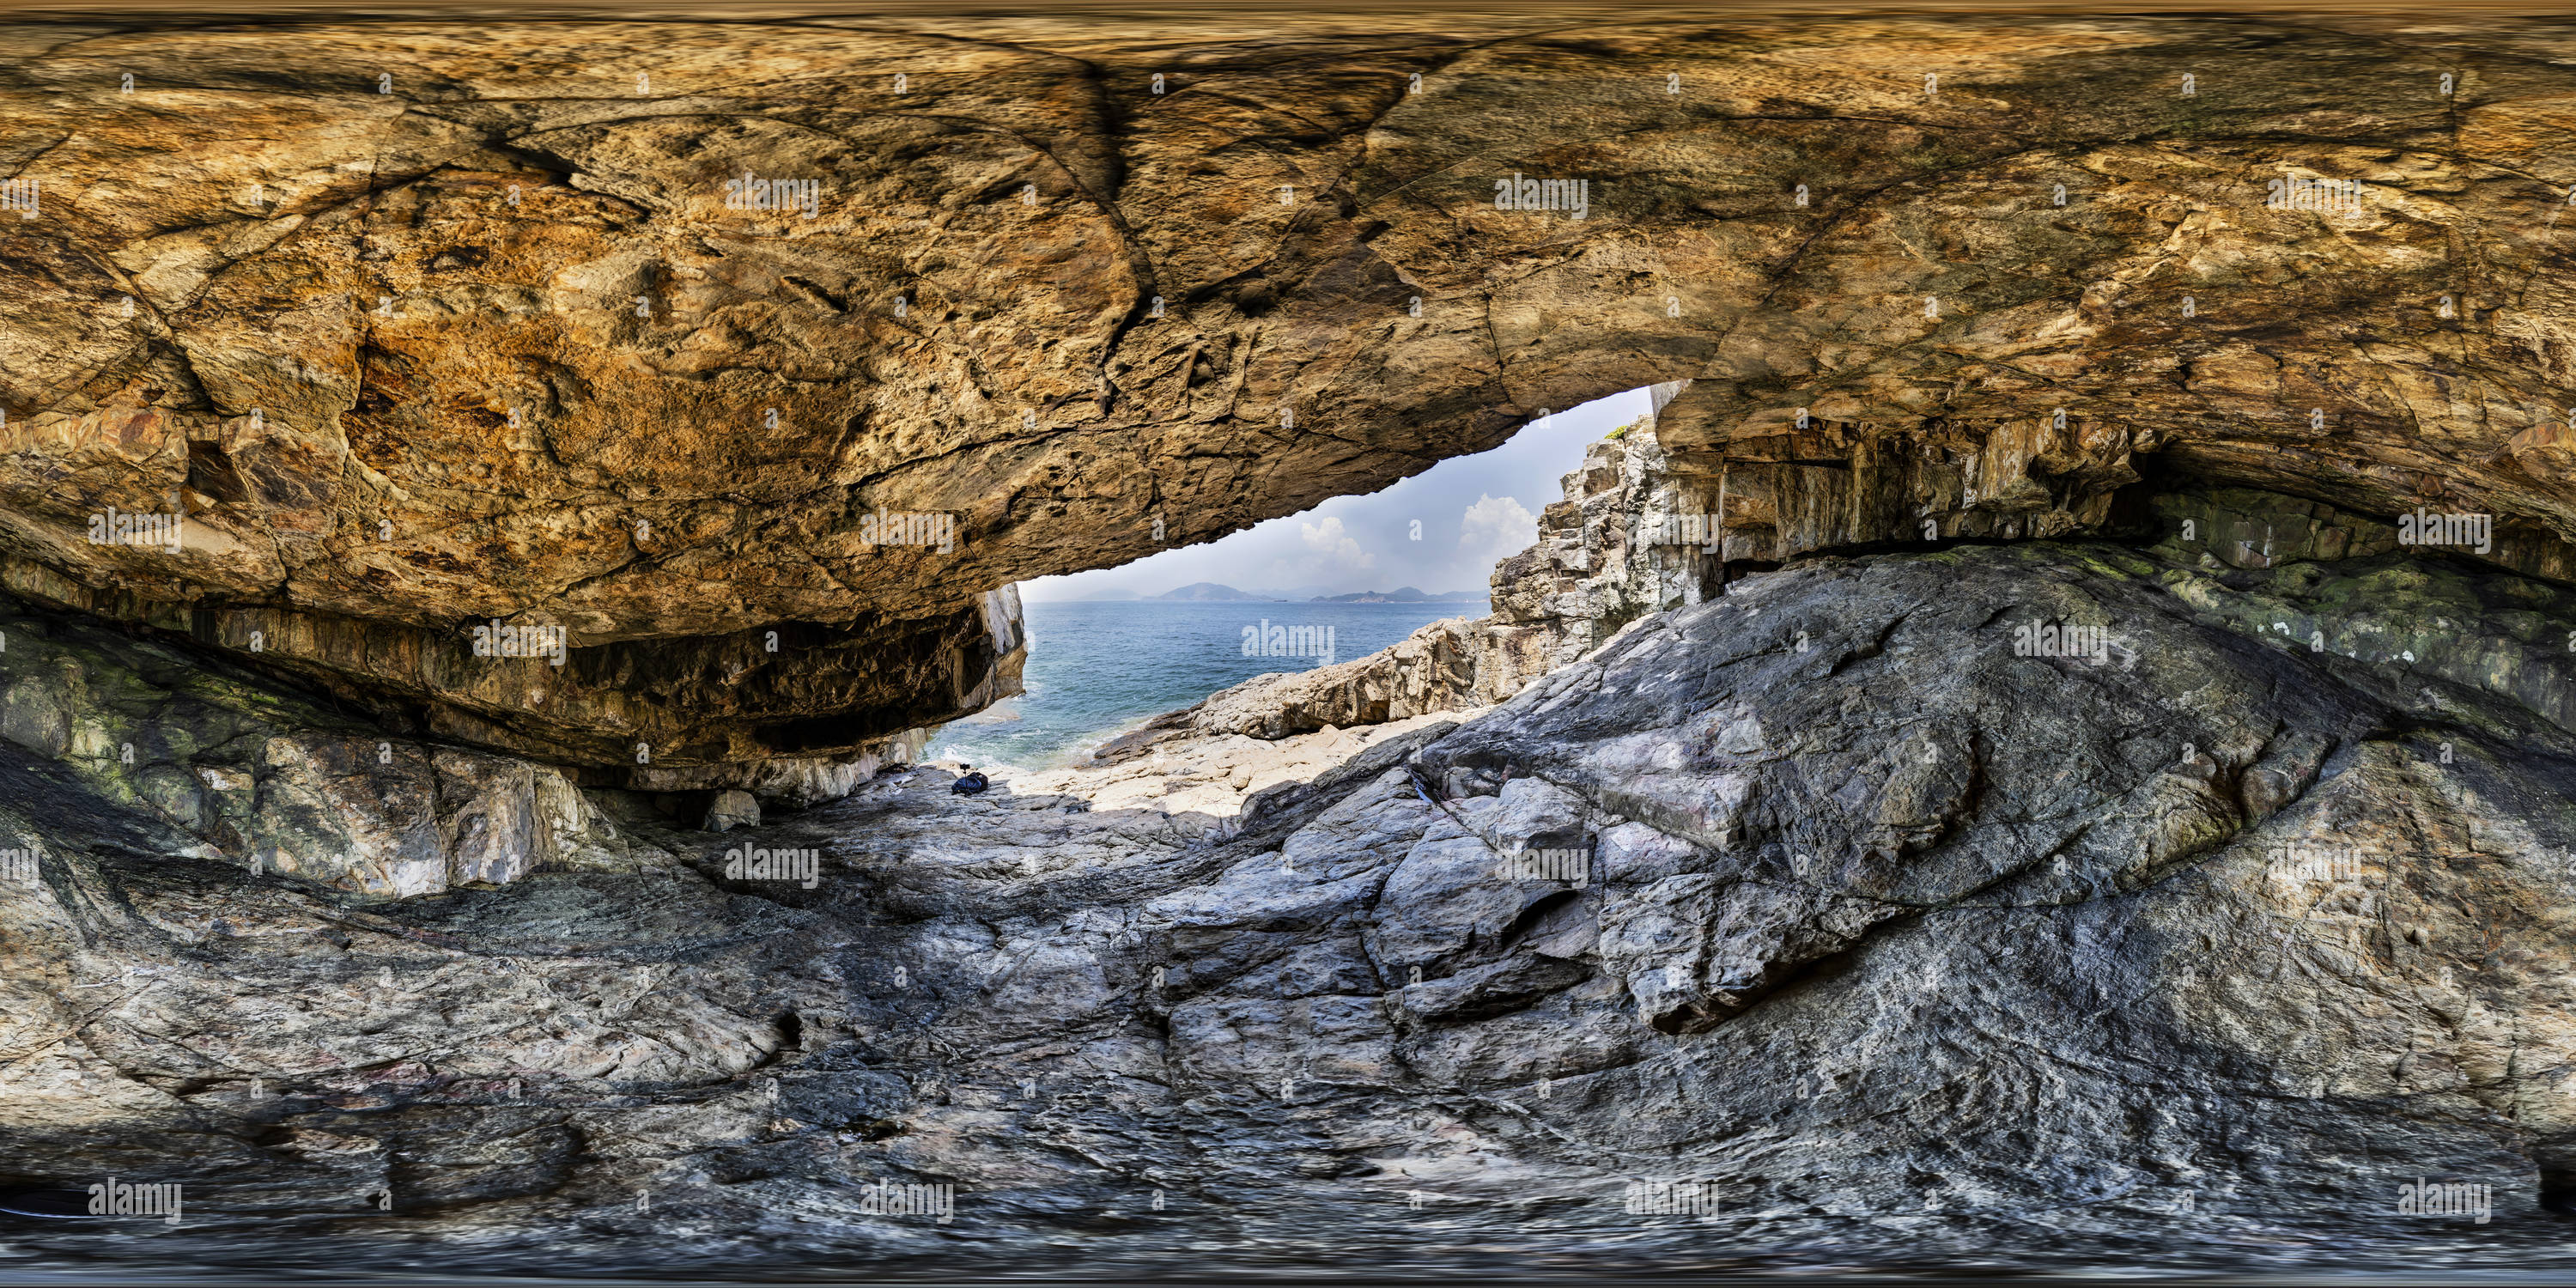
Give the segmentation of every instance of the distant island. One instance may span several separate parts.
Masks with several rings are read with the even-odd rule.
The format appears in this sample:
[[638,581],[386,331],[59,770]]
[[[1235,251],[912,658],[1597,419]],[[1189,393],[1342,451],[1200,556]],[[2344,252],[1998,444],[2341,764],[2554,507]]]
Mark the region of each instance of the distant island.
[[[1485,591],[1461,591],[1433,594],[1408,586],[1389,592],[1366,591],[1327,596],[1313,596],[1305,602],[1424,604],[1473,603],[1486,601],[1490,597]],[[1246,591],[1217,583],[1199,582],[1143,598],[1155,601],[1189,601],[1206,602],[1229,601],[1292,602],[1301,591]],[[1138,598],[1130,593],[1107,592],[1093,598]]]
[[1357,592],[1334,596],[1318,596],[1309,602],[1385,603],[1461,603],[1485,601],[1490,596],[1484,591],[1458,591],[1430,594],[1409,586],[1390,592]]

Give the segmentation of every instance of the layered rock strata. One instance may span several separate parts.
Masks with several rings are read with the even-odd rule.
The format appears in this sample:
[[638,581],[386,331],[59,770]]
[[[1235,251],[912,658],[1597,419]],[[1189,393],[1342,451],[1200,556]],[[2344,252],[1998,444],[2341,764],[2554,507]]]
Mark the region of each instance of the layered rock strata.
[[[1691,605],[1722,589],[1730,573],[1719,548],[1745,553],[1745,536],[1718,523],[1718,509],[1693,509],[1693,482],[1658,445],[1655,420],[1626,427],[1588,450],[1582,467],[1563,478],[1564,499],[1543,511],[1538,542],[1494,571],[1492,616],[1432,623],[1391,649],[1335,665],[1256,677],[1153,721],[1102,751],[1113,759],[1157,740],[1230,732],[1266,738],[1489,705],[1600,647],[1645,615]],[[2126,535],[2154,534],[2159,555],[2245,591],[2260,585],[2288,598],[2228,610],[2241,626],[2357,656],[2436,668],[2458,682],[2527,686],[2536,673],[2523,660],[2576,652],[2576,638],[2552,638],[2530,606],[2568,604],[2567,577],[2463,581],[2443,560],[2509,565],[2533,553],[2485,516],[2420,510],[2394,522],[2294,496],[2168,481],[2171,491],[2135,482],[2104,505],[2125,497],[2134,513],[2106,517],[2105,525]],[[2519,686],[2513,696],[2563,724],[2575,709],[2556,691]],[[2474,619],[2498,624],[2467,654],[2452,633]],[[2207,601],[2206,578],[2177,573],[2176,593]]]
[[[1492,705],[1549,671],[1578,660],[1647,614],[1695,604],[1724,583],[1714,512],[1692,508],[1689,482],[1674,473],[1651,414],[1589,447],[1579,468],[1562,477],[1562,499],[1543,508],[1534,545],[1497,565],[1491,576],[1491,615],[1434,622],[1380,653],[1311,670],[1258,676],[1215,694],[1188,710],[1160,717],[1100,750],[1111,758],[1184,731],[1273,738],[1333,726],[1353,726]],[[1653,390],[1658,411],[1687,385],[1676,383]]]
[[[98,1175],[186,1185],[191,1213],[157,1255],[273,1261],[325,1231],[337,1264],[396,1263],[427,1241],[470,1265],[573,1250],[595,1267],[874,1257],[889,1265],[1030,1266],[1079,1238],[1103,1253],[1250,1267],[1277,1256],[1540,1254],[1576,1238],[1636,1255],[1973,1256],[2033,1268],[2148,1249],[2170,1266],[2384,1266],[2438,1244],[2447,1264],[2547,1266],[2576,1132],[2563,1088],[2576,1064],[2564,977],[2576,740],[2546,711],[2570,664],[2534,654],[2519,675],[2469,664],[2518,630],[2576,631],[2560,593],[2444,559],[2207,570],[2188,552],[2045,542],[1809,561],[1648,619],[1482,715],[1282,739],[1215,738],[956,798],[932,768],[883,775],[845,800],[709,838],[599,791],[639,870],[539,868],[510,885],[360,906],[326,888],[186,857],[169,825],[8,743],[0,751],[43,852],[9,897],[4,1120],[18,1211]],[[2454,640],[2454,662],[2309,645],[2257,624],[2294,600],[2326,619],[2352,604]],[[2417,1178],[2487,1187],[2491,1222],[2385,1216]],[[100,1228],[58,1222],[12,1235],[23,1254],[95,1248]],[[2339,595],[2338,582],[2411,576],[2413,599]],[[950,1188],[886,1216],[883,1183]],[[1718,1220],[1656,1216],[1676,1183]],[[2529,615],[2454,614],[2460,595]]]
[[0,849],[40,857],[67,801],[86,793],[95,807],[129,815],[162,837],[157,852],[175,860],[215,861],[364,896],[401,897],[435,894],[459,885],[507,883],[538,867],[632,869],[624,840],[565,774],[544,764],[393,734],[214,656],[0,601],[0,737],[22,755],[26,771],[55,789],[40,793],[23,780],[0,801],[12,832]]
[[[2568,278],[2565,28],[2548,22],[1967,16],[1655,18],[1565,30],[1510,16],[1279,31],[1021,22],[964,40],[929,22],[304,23],[291,30],[26,25],[0,31],[13,212],[0,264],[0,572],[15,591],[166,629],[331,683],[422,730],[596,769],[721,766],[761,758],[847,759],[1007,692],[1014,653],[985,596],[1018,579],[1112,564],[1376,487],[1501,440],[1541,411],[1656,382],[1694,380],[1664,439],[1744,561],[1907,538],[2089,533],[2147,453],[2207,482],[2286,492],[2385,517],[2424,502],[2496,516],[2522,569],[2566,571]],[[578,662],[534,700],[469,663],[475,622],[564,631]],[[118,516],[184,524],[176,546],[119,540]]]
[[[2568,28],[2540,21],[1664,16],[1636,23],[1404,18],[1305,29],[827,22],[0,27],[1,195],[0,678],[0,1259],[41,1274],[132,1256],[214,1265],[740,1274],[746,1266],[1061,1273],[1068,1257],[1249,1273],[1358,1257],[1528,1268],[1574,1247],[1589,1268],[1951,1262],[2038,1270],[2150,1256],[2166,1267],[2560,1270],[2576,1185],[2568,907],[2576,889],[2576,637],[2567,405]],[[1016,579],[1110,564],[1386,484],[1596,395],[1677,381],[1652,425],[1593,453],[1481,622],[1175,715],[1105,762],[953,796],[943,771],[881,764],[1017,683]],[[80,1195],[101,1181],[179,1187],[183,1220],[89,1219]]]

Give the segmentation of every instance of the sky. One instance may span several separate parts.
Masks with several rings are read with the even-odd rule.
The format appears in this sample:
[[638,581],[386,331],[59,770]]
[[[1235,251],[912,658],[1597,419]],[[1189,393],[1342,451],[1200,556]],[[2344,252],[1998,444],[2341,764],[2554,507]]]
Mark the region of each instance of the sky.
[[1452,458],[1372,495],[1336,497],[1302,514],[1282,517],[1206,544],[1160,552],[1121,566],[1029,581],[1020,586],[1023,599],[1035,602],[1151,596],[1198,582],[1211,582],[1250,592],[1277,592],[1296,598],[1412,587],[1428,592],[1486,591],[1493,566],[1534,542],[1538,512],[1562,498],[1561,477],[1580,465],[1586,446],[1651,411],[1650,394],[1642,388],[1596,401],[1527,425],[1501,447],[1477,455]]

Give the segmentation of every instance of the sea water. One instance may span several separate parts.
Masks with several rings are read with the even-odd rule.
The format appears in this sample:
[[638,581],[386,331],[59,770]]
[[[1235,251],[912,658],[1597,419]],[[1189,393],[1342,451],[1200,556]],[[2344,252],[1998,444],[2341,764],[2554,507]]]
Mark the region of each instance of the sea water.
[[[1029,603],[1023,608],[1030,644],[1023,678],[1027,693],[945,727],[929,746],[928,759],[1027,771],[1081,761],[1098,744],[1155,715],[1191,705],[1210,694],[1260,674],[1310,669],[1326,662],[1319,656],[1246,655],[1246,629],[1263,636],[1263,627],[1330,628],[1335,663],[1358,659],[1399,642],[1423,625],[1446,618],[1486,616],[1486,602],[1425,604],[1144,600]],[[1302,643],[1320,633],[1310,629],[1296,636]]]

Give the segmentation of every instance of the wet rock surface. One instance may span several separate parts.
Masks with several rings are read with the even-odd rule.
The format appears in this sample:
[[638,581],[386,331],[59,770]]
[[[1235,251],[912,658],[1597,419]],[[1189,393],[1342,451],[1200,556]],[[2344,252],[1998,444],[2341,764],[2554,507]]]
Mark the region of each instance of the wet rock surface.
[[[588,795],[629,846],[628,872],[541,865],[508,883],[382,900],[186,855],[173,827],[14,740],[0,771],[39,880],[8,887],[4,1118],[14,1209],[105,1176],[186,1184],[183,1224],[12,1221],[14,1255],[292,1261],[327,1229],[332,1265],[462,1265],[577,1252],[586,1268],[689,1269],[865,1256],[891,1268],[1138,1264],[1187,1248],[1200,1267],[1282,1266],[1361,1256],[1757,1268],[1856,1256],[2047,1267],[2114,1255],[2180,1266],[2554,1265],[2572,1141],[2566,970],[2576,741],[2516,688],[2381,657],[2285,646],[2248,627],[2284,579],[2239,589],[2159,550],[2043,542],[1807,562],[1646,620],[1486,713],[1282,739],[1178,739],[1109,765],[1013,780],[961,799],[935,766],[886,773],[843,800],[711,836],[620,791]],[[2490,1218],[2396,1215],[2416,1179],[2490,1186]],[[2515,593],[2504,574],[2445,560],[2419,574],[2488,597]],[[868,1215],[885,1183],[953,1187],[918,1215]],[[1654,1215],[1659,1182],[1694,1182],[1691,1215]],[[2576,630],[2545,593],[2526,611]]]

